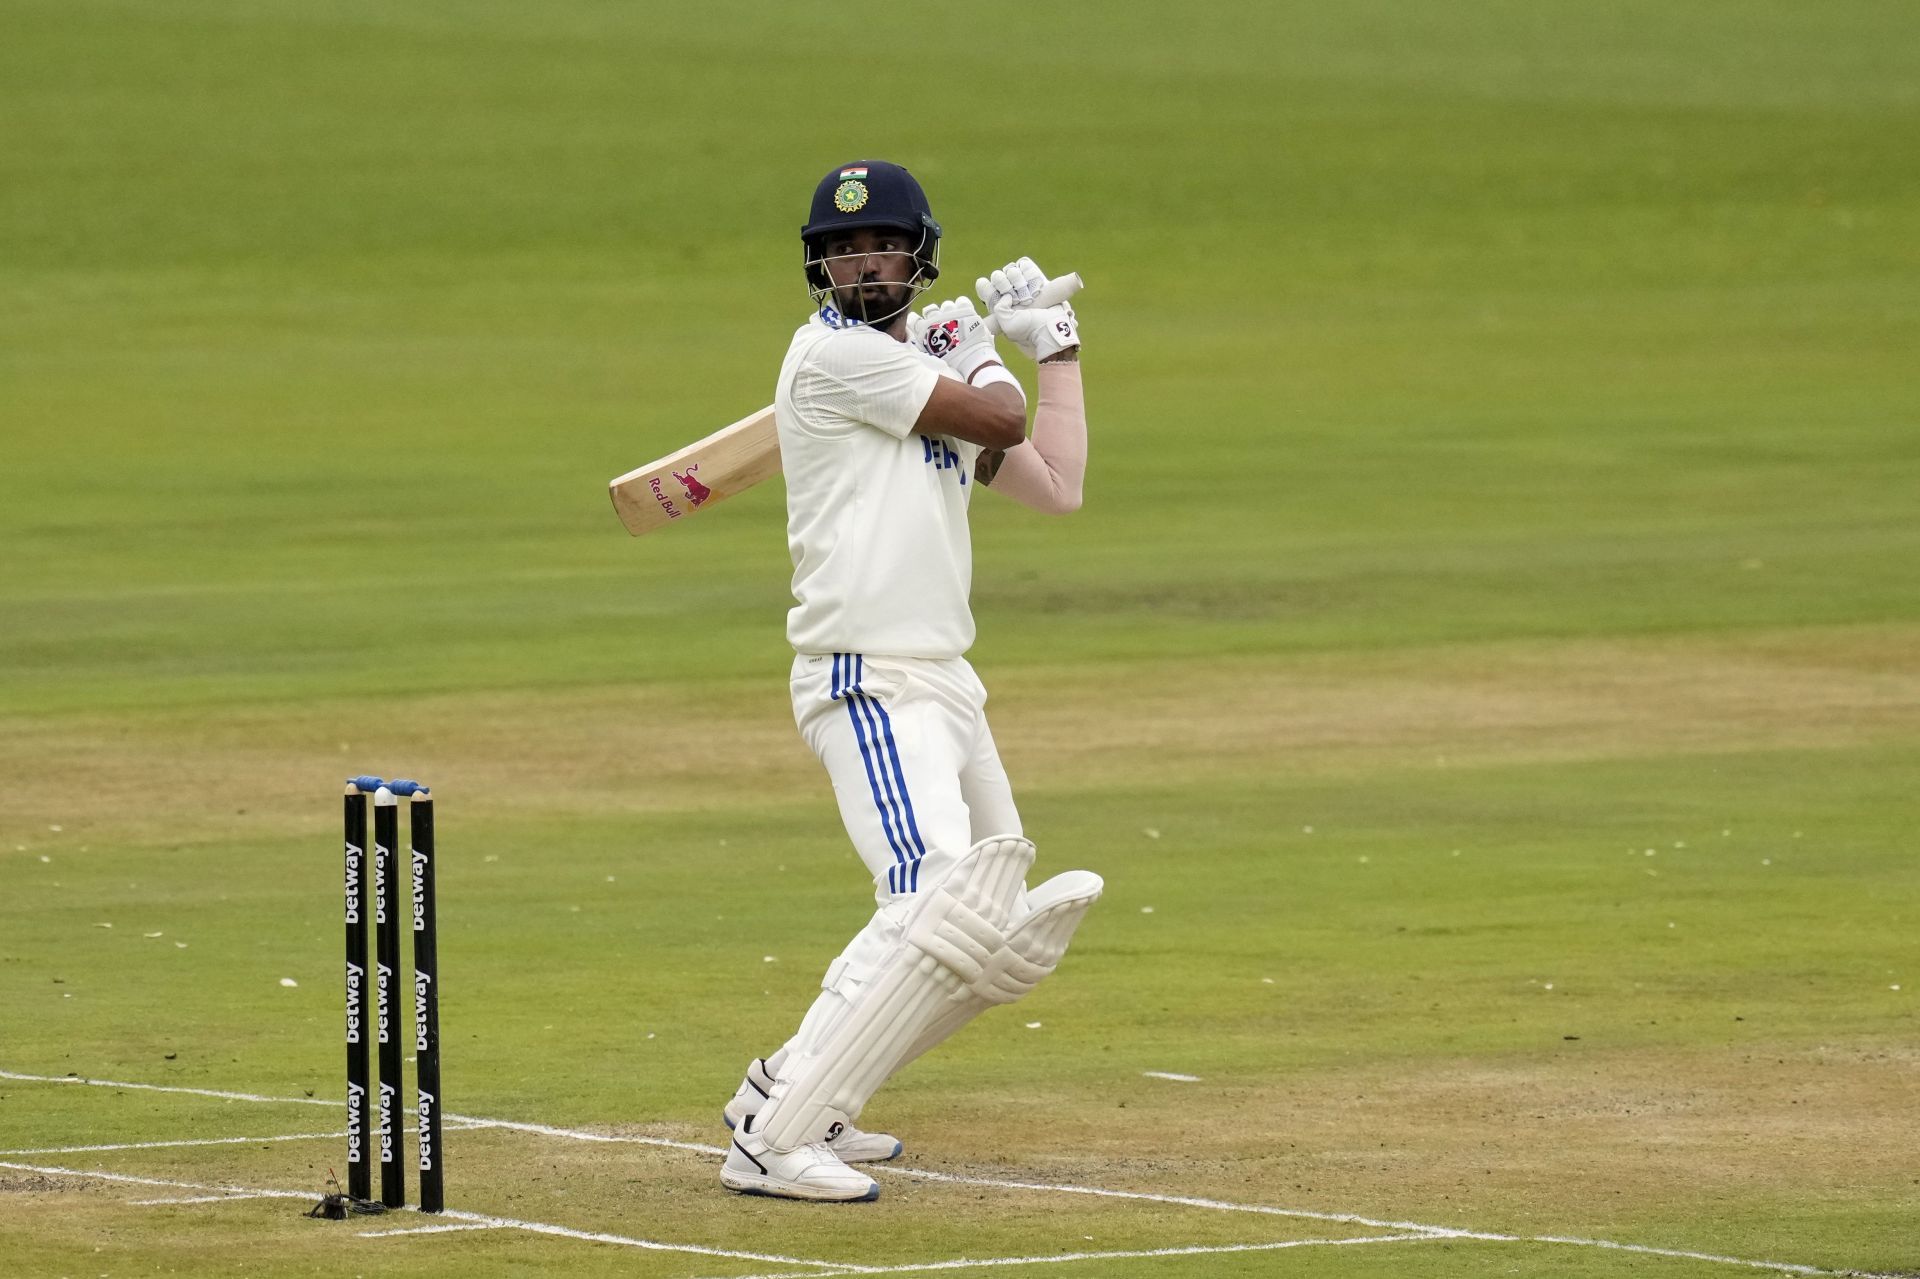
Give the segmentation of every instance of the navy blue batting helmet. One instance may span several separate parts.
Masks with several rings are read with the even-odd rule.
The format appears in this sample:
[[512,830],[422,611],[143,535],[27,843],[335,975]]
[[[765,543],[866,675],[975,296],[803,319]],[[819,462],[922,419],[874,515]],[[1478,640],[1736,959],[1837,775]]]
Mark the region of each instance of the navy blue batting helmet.
[[885,161],[871,160],[836,166],[818,183],[812,199],[808,220],[801,230],[809,283],[822,288],[827,283],[819,263],[815,238],[836,230],[883,227],[894,228],[919,238],[915,253],[926,281],[938,278],[937,251],[941,231],[919,183],[904,167]]

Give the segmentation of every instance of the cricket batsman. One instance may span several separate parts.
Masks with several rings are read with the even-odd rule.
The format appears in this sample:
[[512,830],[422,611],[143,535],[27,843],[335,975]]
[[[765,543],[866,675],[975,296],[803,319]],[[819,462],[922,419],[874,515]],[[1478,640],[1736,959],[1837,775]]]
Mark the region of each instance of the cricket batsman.
[[[774,409],[786,482],[794,606],[788,614],[793,712],[800,733],[827,770],[847,832],[873,879],[876,913],[826,970],[820,993],[785,1046],[752,1064],[724,1114],[735,1134],[720,1177],[734,1191],[808,1200],[875,1200],[879,1185],[852,1164],[896,1157],[900,1141],[855,1127],[866,1102],[890,1076],[992,1005],[1015,1002],[1053,971],[1103,883],[1095,873],[1074,870],[1027,888],[1036,847],[1026,838],[985,714],[986,691],[965,656],[973,641],[969,502],[985,486],[1040,512],[1066,514],[1079,508],[1088,449],[1076,318],[1070,305],[1036,305],[1048,277],[1025,257],[976,282],[985,318],[970,297],[910,309],[939,276],[940,227],[918,182],[900,165],[873,160],[835,167],[817,185],[802,233],[805,278],[816,310],[796,332],[779,373]],[[1024,392],[1001,358],[994,335],[1039,367],[1031,438]]]

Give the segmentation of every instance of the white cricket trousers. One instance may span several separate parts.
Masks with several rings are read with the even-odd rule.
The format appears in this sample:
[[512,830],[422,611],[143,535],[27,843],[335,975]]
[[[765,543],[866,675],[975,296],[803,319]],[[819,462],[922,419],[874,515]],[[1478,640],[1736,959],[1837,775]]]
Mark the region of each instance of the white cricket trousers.
[[917,891],[940,883],[975,842],[992,835],[1024,833],[985,714],[986,691],[969,663],[962,658],[933,660],[852,654],[801,655],[793,662],[791,688],[795,719],[801,735],[829,773],[845,829],[875,882],[876,914],[825,972],[820,995],[787,1048],[802,1053],[822,1041],[877,974],[890,949],[900,940]]
[[973,844],[986,836],[1022,833],[1019,816],[985,714],[986,690],[965,658],[939,660],[832,654],[796,656],[790,681],[795,719],[801,735],[829,773],[845,828],[874,880],[877,903],[883,907],[941,881]]

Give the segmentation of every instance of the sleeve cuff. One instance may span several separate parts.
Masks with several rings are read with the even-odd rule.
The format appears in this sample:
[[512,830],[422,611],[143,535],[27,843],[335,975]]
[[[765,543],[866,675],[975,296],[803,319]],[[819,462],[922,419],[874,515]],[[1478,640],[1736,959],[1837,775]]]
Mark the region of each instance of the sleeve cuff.
[[1012,386],[1020,395],[1024,405],[1027,397],[1024,388],[1016,377],[1000,361],[994,360],[980,365],[968,379],[969,385],[980,387],[998,383]]

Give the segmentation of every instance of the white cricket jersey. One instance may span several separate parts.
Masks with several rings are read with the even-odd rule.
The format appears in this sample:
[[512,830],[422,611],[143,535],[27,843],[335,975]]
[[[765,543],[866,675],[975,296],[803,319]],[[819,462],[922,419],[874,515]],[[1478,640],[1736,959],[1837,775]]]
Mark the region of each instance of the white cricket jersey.
[[970,648],[976,632],[969,603],[972,564],[968,506],[975,484],[971,473],[982,446],[946,437],[919,435],[913,427],[940,377],[957,377],[939,360],[867,326],[834,327],[817,314],[798,328],[780,372],[775,402],[788,508],[788,532],[796,606],[788,613],[788,640],[799,654],[860,653],[922,658],[955,658]]

